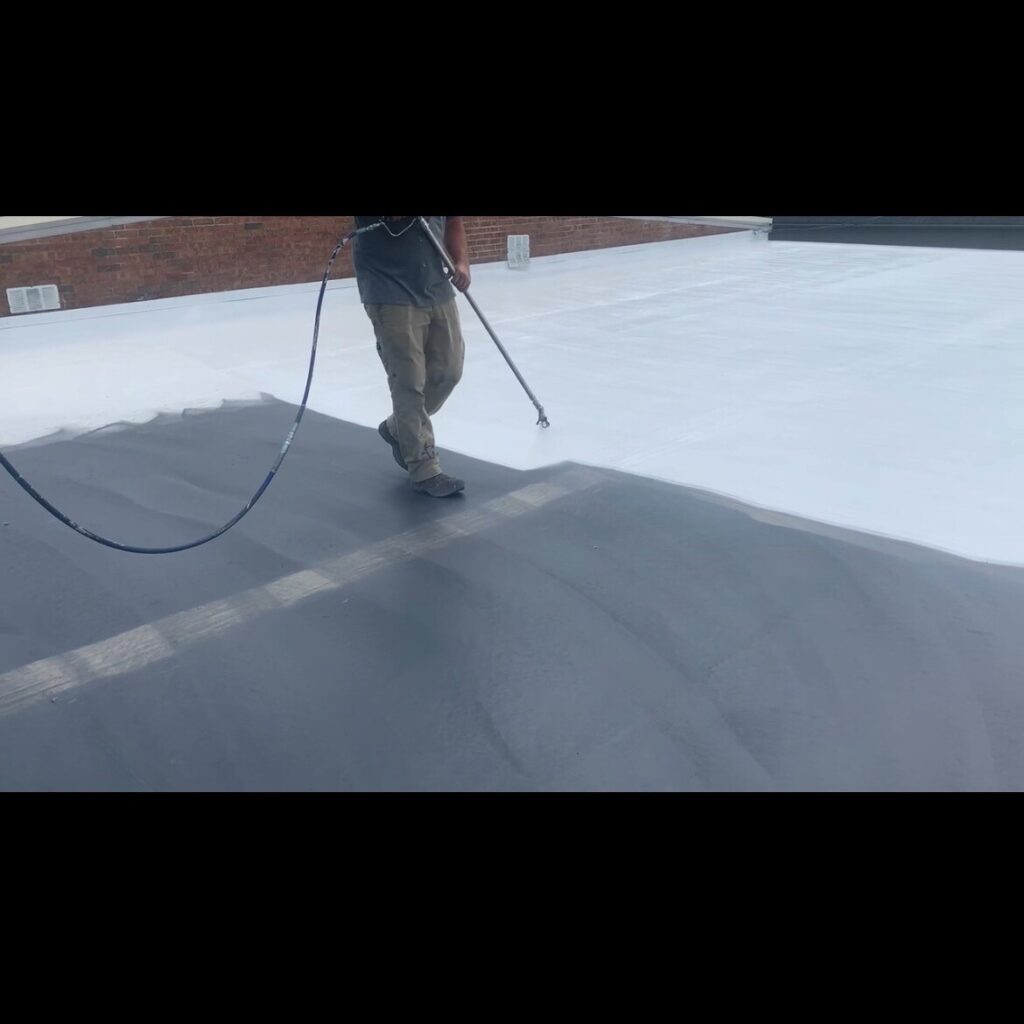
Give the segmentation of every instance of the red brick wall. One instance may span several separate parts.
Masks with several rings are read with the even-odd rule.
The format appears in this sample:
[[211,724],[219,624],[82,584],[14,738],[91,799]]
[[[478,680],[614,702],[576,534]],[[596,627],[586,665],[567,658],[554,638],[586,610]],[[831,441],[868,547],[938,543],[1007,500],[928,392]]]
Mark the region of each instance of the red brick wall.
[[723,233],[728,229],[654,221],[641,221],[613,217],[471,217],[466,219],[472,261],[481,262],[505,261],[507,253],[506,237],[511,234],[529,234],[531,256],[544,256],[562,253]]
[[[164,218],[105,229],[0,244],[0,315],[10,315],[4,288],[57,284],[63,308],[75,308],[201,293],[320,281],[328,255],[340,236],[352,228],[352,217],[233,217]],[[472,262],[481,263],[505,260],[507,234],[529,234],[531,256],[536,256],[720,233],[720,228],[618,218],[549,217],[469,217],[466,222]],[[352,277],[351,255],[347,248],[337,259],[331,277]]]

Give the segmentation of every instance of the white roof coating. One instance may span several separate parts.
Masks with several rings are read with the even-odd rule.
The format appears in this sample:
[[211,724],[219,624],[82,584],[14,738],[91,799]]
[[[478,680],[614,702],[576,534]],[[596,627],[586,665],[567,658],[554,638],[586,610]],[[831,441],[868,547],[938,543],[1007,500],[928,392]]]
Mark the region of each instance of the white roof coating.
[[[530,403],[468,305],[460,303],[468,350],[464,380],[435,421],[439,447],[524,470],[572,460],[715,491],[769,509],[930,546],[979,560],[1024,565],[1024,252],[778,242],[745,232],[533,259],[525,272],[494,264],[475,267],[472,293],[540,400],[553,425],[541,431]],[[301,285],[0,319],[0,446],[16,445],[63,430],[74,432],[267,394],[294,403],[301,397],[319,282]],[[390,410],[386,382],[354,281],[333,282],[325,301],[311,409],[362,425],[375,426]]]

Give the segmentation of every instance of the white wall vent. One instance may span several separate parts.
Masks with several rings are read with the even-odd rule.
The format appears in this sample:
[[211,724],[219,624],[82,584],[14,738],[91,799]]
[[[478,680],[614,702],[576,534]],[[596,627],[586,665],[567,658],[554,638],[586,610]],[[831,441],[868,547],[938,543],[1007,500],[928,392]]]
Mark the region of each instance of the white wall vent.
[[60,309],[60,300],[57,285],[45,285],[41,286],[6,289],[10,313],[18,314]]
[[509,269],[526,269],[529,264],[529,235],[508,235],[507,240],[507,260]]

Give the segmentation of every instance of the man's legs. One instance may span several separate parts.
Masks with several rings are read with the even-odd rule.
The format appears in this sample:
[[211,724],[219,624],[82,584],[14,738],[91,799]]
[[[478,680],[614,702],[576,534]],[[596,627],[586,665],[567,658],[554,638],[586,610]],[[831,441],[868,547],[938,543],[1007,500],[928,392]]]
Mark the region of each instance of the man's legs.
[[[433,428],[429,416],[442,406],[461,376],[464,349],[454,301],[433,309],[393,305],[367,305],[366,309],[375,330],[378,352],[387,373],[394,409],[384,428],[397,442],[414,486],[441,476],[441,468],[435,452]],[[451,484],[444,491],[452,494]]]
[[425,408],[428,416],[434,415],[443,405],[461,379],[464,363],[465,348],[455,299],[431,310],[431,319],[425,348],[426,366]]

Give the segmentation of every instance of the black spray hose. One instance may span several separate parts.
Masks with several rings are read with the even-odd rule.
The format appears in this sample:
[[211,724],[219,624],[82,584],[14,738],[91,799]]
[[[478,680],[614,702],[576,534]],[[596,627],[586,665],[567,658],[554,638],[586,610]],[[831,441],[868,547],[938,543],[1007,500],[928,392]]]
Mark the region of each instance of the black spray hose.
[[120,543],[96,534],[73,521],[34,489],[9,460],[0,451],[0,464],[31,497],[57,519],[86,538],[116,550],[140,554],[167,554],[180,552],[201,546],[219,537],[233,527],[254,507],[273,479],[282,464],[296,434],[306,408],[314,374],[321,310],[330,273],[337,255],[353,237],[382,227],[384,222],[377,222],[351,233],[340,240],[329,258],[319,293],[308,371],[304,393],[294,421],[275,461],[263,482],[245,506],[230,520],[214,532],[195,541],[170,547],[143,547]]

